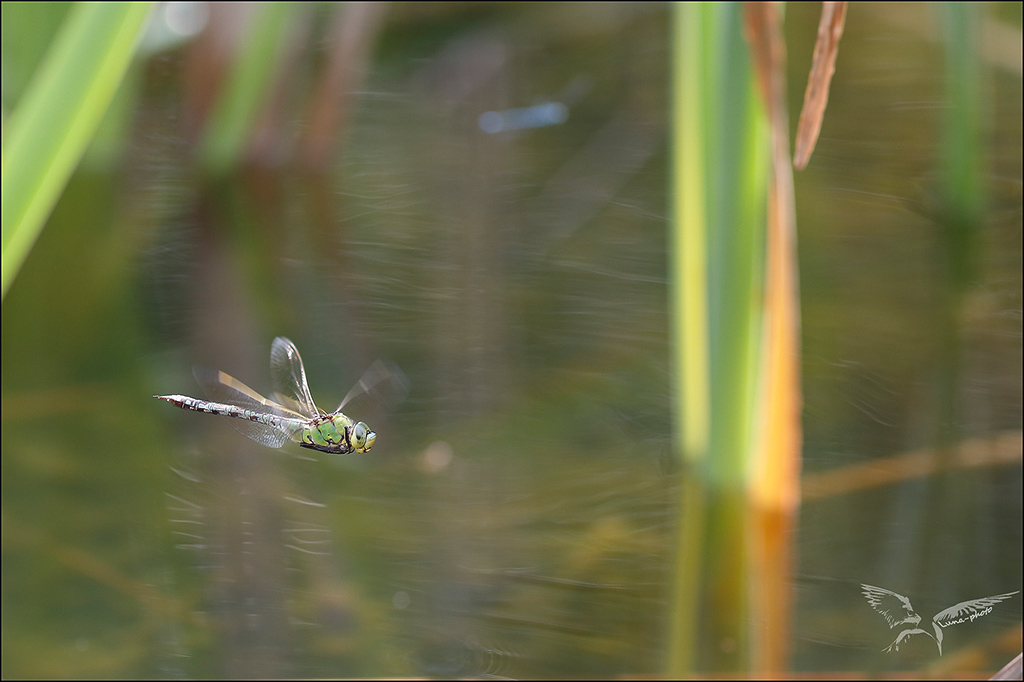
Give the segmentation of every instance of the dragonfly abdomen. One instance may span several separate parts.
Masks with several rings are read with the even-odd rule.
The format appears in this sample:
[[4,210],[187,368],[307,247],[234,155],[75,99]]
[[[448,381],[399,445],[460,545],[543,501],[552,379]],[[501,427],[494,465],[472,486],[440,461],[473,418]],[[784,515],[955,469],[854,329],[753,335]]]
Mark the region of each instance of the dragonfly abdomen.
[[165,400],[183,409],[206,413],[233,417],[280,427],[284,421],[274,415],[254,411],[227,404],[206,401],[180,395],[170,395],[166,396],[153,396],[159,399]]

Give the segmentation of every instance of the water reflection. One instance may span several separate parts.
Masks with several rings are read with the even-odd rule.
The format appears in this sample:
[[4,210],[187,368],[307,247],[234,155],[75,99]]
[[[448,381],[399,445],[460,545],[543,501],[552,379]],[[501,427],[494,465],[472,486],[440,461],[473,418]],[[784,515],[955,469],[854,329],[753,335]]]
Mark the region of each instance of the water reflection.
[[[236,72],[253,9],[214,4],[199,37],[140,65],[113,134],[79,169],[3,306],[3,674],[10,677],[364,677],[597,677],[658,674],[673,643],[666,640],[681,472],[664,462],[670,443],[666,162],[669,38],[667,8],[643,5],[382,6],[358,4],[291,7],[271,50]],[[923,618],[970,597],[1017,591],[1021,576],[1020,77],[992,65],[991,205],[977,234],[977,280],[960,298],[958,383],[942,384],[938,326],[949,308],[938,292],[937,224],[924,209],[937,152],[931,116],[941,103],[939,63],[923,14],[902,30],[868,12],[847,28],[818,156],[797,182],[803,297],[805,471],[793,623],[740,623],[749,633],[782,628],[792,671],[976,673],[995,670],[1019,650],[1020,599],[1014,596],[979,621],[947,633],[941,660],[933,640],[913,636],[890,655],[880,650],[894,639],[860,593],[862,582],[907,595]],[[367,456],[300,459],[301,449],[261,449],[216,420],[158,408],[153,392],[186,389],[192,364],[214,366],[267,387],[266,349],[272,337],[294,337],[312,376],[338,382],[312,388],[332,405],[378,356],[394,360],[409,376],[410,396],[391,412],[369,419],[379,438]],[[480,114],[564,100],[572,113],[557,124],[486,135]],[[805,78],[817,15],[796,4],[787,9],[793,84]],[[199,147],[219,115],[244,139],[226,166],[206,167]],[[939,386],[957,385],[956,441],[935,447]],[[709,650],[741,646],[706,635]],[[924,13],[920,7],[895,6],[872,12]]]

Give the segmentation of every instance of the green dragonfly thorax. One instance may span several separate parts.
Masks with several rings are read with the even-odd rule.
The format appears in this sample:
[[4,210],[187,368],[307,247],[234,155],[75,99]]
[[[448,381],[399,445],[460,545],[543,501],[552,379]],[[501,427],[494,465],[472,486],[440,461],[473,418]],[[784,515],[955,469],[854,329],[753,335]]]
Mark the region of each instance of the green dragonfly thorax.
[[351,419],[342,413],[338,412],[330,415],[326,415],[312,421],[310,425],[298,432],[296,440],[301,446],[333,454],[366,453],[374,445],[376,433],[369,430],[364,422],[353,423]]

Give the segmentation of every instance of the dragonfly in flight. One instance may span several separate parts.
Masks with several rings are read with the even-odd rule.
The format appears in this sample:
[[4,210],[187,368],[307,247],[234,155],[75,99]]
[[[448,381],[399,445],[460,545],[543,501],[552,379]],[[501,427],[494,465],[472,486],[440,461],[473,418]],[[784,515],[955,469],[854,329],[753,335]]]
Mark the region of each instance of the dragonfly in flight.
[[264,397],[240,381],[223,372],[197,367],[193,370],[194,377],[214,401],[208,401],[181,395],[153,396],[184,409],[235,418],[242,421],[231,423],[244,435],[265,446],[278,449],[288,442],[294,442],[303,447],[332,454],[367,453],[375,443],[376,435],[364,422],[351,419],[341,411],[354,397],[369,391],[385,380],[404,388],[404,377],[400,371],[378,360],[372,365],[335,410],[329,414],[317,407],[310,394],[301,357],[293,342],[284,337],[276,337],[271,348],[271,375],[276,391],[271,399]]

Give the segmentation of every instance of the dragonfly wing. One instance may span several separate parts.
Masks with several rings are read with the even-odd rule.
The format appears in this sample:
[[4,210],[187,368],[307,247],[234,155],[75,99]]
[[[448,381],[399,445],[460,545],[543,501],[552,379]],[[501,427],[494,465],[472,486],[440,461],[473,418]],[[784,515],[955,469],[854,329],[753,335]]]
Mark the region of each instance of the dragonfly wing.
[[193,375],[210,400],[236,406],[247,410],[274,415],[279,418],[280,426],[231,417],[228,422],[242,434],[254,441],[272,448],[279,448],[288,441],[293,430],[300,428],[306,421],[304,416],[264,397],[240,381],[221,371],[217,371],[198,366],[193,368]]
[[337,408],[334,413],[339,412],[355,399],[360,396],[371,395],[380,402],[385,404],[397,402],[404,398],[408,390],[408,380],[404,374],[395,364],[377,360],[368,368],[359,381],[349,392]]
[[231,419],[229,422],[239,433],[256,442],[271,448],[280,448],[290,440],[289,432],[278,427],[251,421],[236,419]]
[[292,398],[275,391],[272,395],[272,400],[275,401],[282,406],[298,414],[302,414],[302,412],[305,408]]
[[271,372],[273,384],[278,393],[286,397],[299,406],[299,411],[307,418],[319,417],[322,412],[316,407],[309,390],[303,364],[297,348],[290,340],[284,337],[276,337],[272,345],[271,354]]

